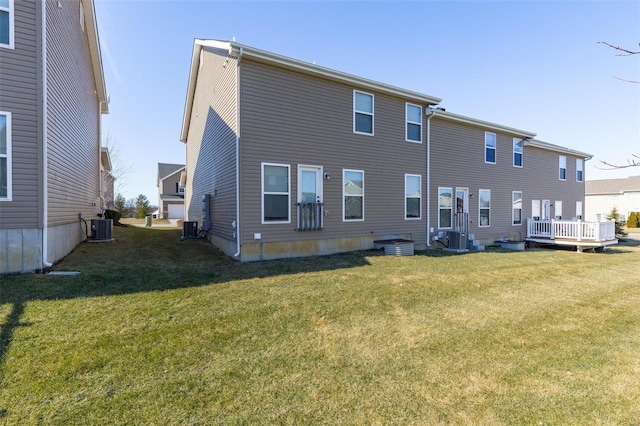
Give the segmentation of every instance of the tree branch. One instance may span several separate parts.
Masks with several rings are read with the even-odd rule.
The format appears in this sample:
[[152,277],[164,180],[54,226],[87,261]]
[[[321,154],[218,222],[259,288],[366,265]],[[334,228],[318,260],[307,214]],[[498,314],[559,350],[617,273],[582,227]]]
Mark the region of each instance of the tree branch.
[[599,41],[598,44],[604,44],[614,49],[625,53],[618,54],[614,56],[629,56],[637,54],[640,54],[640,51],[631,51],[618,46],[615,46],[609,43],[603,41]]
[[618,77],[615,75],[613,75],[614,78],[619,80],[622,81],[630,83],[636,83],[636,84],[640,83],[640,81],[624,79],[625,78]]
[[609,170],[622,169],[632,167],[640,167],[640,156],[632,153],[632,157],[635,157],[635,159],[628,159],[626,165],[615,165],[602,160],[600,162],[604,165],[607,167],[602,167],[594,166],[597,168],[603,170]]

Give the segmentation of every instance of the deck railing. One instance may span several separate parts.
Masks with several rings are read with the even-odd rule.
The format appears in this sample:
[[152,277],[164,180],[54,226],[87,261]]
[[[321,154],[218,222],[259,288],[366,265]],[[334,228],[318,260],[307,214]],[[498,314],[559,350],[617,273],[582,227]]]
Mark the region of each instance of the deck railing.
[[593,222],[551,220],[539,220],[527,219],[527,238],[570,239],[580,241],[588,240],[591,241],[606,241],[615,240],[615,221]]
[[297,231],[318,231],[323,229],[323,203],[297,203]]

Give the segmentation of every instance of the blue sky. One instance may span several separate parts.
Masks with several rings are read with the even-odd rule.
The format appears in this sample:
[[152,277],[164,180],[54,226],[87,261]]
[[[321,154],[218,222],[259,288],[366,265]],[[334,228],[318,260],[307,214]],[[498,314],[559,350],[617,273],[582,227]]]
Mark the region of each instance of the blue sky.
[[613,171],[599,170],[601,160],[623,165],[632,153],[640,154],[640,85],[617,80],[613,76],[640,81],[640,55],[621,57],[598,40],[640,51],[640,1],[539,1],[457,2],[449,1],[379,2],[351,1],[251,2],[245,1],[95,0],[107,89],[111,96],[110,114],[103,118],[104,133],[109,135],[119,151],[118,161],[130,169],[121,191],[128,199],[144,193],[154,205],[157,201],[157,162],[185,163],[185,147],[179,140],[194,38],[232,39],[247,45],[441,98],[447,111],[537,133],[537,139],[594,154],[594,158],[587,162],[585,173],[588,180],[640,175],[640,167]]

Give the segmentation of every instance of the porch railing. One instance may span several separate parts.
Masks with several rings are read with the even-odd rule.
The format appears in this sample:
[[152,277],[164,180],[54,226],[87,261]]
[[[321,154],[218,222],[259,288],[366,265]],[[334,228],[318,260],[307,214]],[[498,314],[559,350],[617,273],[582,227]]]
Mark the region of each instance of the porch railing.
[[297,203],[297,231],[318,231],[323,229],[323,203]]
[[463,233],[468,233],[469,225],[469,213],[455,213],[454,216],[453,231]]
[[571,239],[579,241],[606,241],[615,240],[615,221],[593,222],[572,221],[550,220],[539,220],[527,219],[527,238]]

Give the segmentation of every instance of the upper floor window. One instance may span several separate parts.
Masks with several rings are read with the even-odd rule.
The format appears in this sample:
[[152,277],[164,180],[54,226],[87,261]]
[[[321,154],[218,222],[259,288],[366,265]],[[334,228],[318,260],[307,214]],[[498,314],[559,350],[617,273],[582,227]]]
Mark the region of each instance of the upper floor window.
[[522,191],[512,191],[512,225],[522,225]]
[[406,141],[417,142],[422,142],[422,106],[406,103]]
[[479,227],[490,227],[490,222],[491,198],[491,190],[479,189]]
[[14,0],[0,0],[0,47],[10,48],[14,49]]
[[12,187],[11,182],[12,178],[11,143],[11,113],[0,111],[0,201],[10,201],[12,194]]
[[495,164],[496,162],[496,133],[485,132],[485,162]]
[[262,223],[290,223],[290,165],[263,163],[262,166]]
[[421,176],[417,175],[405,174],[405,219],[421,219]]
[[443,228],[452,228],[453,197],[452,192],[453,192],[452,188],[442,187],[438,187],[438,208],[439,212],[438,221],[438,227],[442,229]]
[[566,180],[566,156],[559,156],[559,179],[562,180]]
[[576,159],[576,181],[579,182],[583,182],[583,174],[584,160],[582,159]]
[[523,140],[518,138],[514,138],[513,141],[513,166],[516,167],[522,167],[523,163]]
[[374,96],[363,92],[354,91],[354,132],[359,133],[373,135],[374,133]]
[[343,172],[343,198],[344,202],[343,207],[343,221],[360,221],[364,220],[364,171],[360,170],[347,170],[346,168]]

